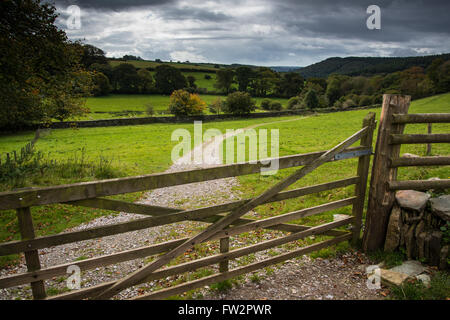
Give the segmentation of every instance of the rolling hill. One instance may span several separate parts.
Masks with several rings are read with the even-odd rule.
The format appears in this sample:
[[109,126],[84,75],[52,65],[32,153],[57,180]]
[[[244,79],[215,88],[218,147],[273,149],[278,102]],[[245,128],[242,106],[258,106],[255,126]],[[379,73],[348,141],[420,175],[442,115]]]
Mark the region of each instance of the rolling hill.
[[343,58],[335,57],[329,58],[325,60],[297,70],[296,71],[306,78],[317,77],[325,78],[334,73],[353,76],[363,75],[367,76],[384,73],[390,73],[407,69],[413,66],[420,66],[424,68],[428,67],[434,59],[439,58],[446,60],[450,60],[450,54],[442,54],[440,55],[423,56],[413,57],[347,57]]

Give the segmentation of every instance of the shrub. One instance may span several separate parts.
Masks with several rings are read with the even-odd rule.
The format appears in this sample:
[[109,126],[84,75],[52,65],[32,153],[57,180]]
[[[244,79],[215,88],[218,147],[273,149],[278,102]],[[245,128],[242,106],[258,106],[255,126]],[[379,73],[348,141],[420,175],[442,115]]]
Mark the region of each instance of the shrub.
[[154,110],[154,106],[150,104],[147,104],[145,105],[146,109],[145,111],[147,115],[152,116],[153,116],[155,112]]
[[172,93],[170,98],[170,102],[169,109],[171,113],[177,116],[197,115],[202,114],[206,106],[205,102],[201,100],[197,94],[191,94],[184,90],[177,90]]
[[261,101],[260,107],[265,110],[270,110],[271,106],[271,100],[267,99],[265,99]]
[[357,104],[351,99],[347,99],[342,105],[343,108],[348,108],[357,107]]
[[292,110],[293,109],[300,109],[302,105],[301,104],[301,99],[297,96],[290,98],[287,103],[287,108]]
[[210,112],[215,114],[219,114],[222,111],[223,107],[223,101],[219,98],[217,98],[217,99],[213,101],[209,107]]
[[271,102],[270,106],[270,110],[277,111],[283,110],[282,109],[282,104],[280,102],[274,101],[275,102]]
[[359,105],[362,106],[370,106],[372,103],[372,98],[369,96],[368,96],[365,95],[360,97]]
[[205,74],[204,79],[209,80],[213,78],[208,74]]
[[306,95],[303,102],[306,107],[310,109],[314,109],[318,107],[319,105],[319,101],[316,92],[313,90],[309,90]]
[[242,115],[249,114],[250,112],[255,110],[255,102],[248,93],[238,91],[228,95],[225,103],[223,107],[224,112],[238,115]]

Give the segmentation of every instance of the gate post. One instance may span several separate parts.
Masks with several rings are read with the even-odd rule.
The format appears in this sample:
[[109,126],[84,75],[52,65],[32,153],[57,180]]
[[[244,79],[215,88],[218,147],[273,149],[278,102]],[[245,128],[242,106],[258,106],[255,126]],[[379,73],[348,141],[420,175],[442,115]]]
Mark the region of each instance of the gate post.
[[[356,202],[353,204],[352,213],[355,219],[352,230],[353,234],[352,242],[356,245],[359,241],[360,237],[362,222],[362,217],[364,208],[365,198],[367,186],[368,175],[370,164],[371,154],[359,157],[357,172],[359,179],[355,187],[355,195],[357,198]],[[365,147],[372,148],[373,136],[374,131],[376,127],[375,113],[371,112],[363,119],[363,127],[369,127],[369,129],[361,138],[360,145]]]
[[397,179],[397,168],[390,168],[390,161],[399,157],[400,149],[401,145],[397,145],[389,144],[389,136],[392,134],[402,134],[404,129],[404,124],[392,124],[392,114],[407,114],[409,108],[411,97],[407,96],[385,94],[383,97],[383,104],[381,113],[375,152],[372,169],[371,180],[368,201],[368,208],[367,212],[363,238],[363,249],[365,252],[383,248],[389,216],[394,202],[395,193],[390,190],[388,183]]
[[[35,235],[31,212],[30,207],[24,207],[26,208],[17,209],[17,213],[19,228],[21,234],[22,240],[27,240],[34,239]],[[41,267],[38,252],[38,250],[32,250],[24,252],[28,272],[39,271]],[[44,283],[41,279],[40,281],[31,282],[31,286],[34,299],[42,299],[46,298],[46,293]]]

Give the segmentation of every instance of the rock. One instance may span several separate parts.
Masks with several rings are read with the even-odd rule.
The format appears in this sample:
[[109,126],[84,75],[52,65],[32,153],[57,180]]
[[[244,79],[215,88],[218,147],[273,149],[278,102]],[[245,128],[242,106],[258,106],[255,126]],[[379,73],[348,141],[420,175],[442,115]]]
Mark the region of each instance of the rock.
[[422,212],[425,207],[427,202],[430,197],[430,195],[426,193],[412,190],[401,190],[397,191],[395,196],[398,203],[400,207],[418,212]]
[[404,153],[402,156],[402,157],[407,158],[412,158],[419,157],[419,156],[414,154],[408,153]]
[[387,252],[392,252],[396,250],[400,243],[401,229],[402,225],[401,214],[401,209],[398,205],[394,205],[389,220],[386,237],[384,249]]
[[449,249],[449,245],[445,245],[441,250],[440,254],[440,258],[439,269],[442,270],[446,270],[448,267],[448,262]]
[[444,195],[439,197],[430,199],[431,208],[432,212],[441,218],[446,221],[450,221],[450,195]]
[[404,262],[399,266],[389,269],[391,271],[404,274],[411,277],[417,276],[425,271],[425,267],[418,261],[414,260],[409,260]]
[[333,217],[333,221],[340,221],[351,217],[351,216],[343,214],[334,214]]
[[429,288],[430,286],[431,279],[430,276],[429,276],[425,274],[420,274],[422,275],[417,275],[416,278],[417,280],[422,282],[423,283],[425,287]]
[[405,280],[406,280],[410,277],[406,274],[397,272],[391,270],[381,269],[381,282],[386,285],[391,286],[401,286]]

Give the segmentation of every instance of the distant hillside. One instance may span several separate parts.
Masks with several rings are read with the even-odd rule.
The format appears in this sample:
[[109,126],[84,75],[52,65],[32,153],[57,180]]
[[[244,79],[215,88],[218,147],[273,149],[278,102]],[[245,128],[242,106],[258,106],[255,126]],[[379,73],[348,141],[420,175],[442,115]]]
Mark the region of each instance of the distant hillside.
[[350,57],[342,58],[336,57],[330,58],[315,64],[296,70],[306,78],[315,77],[325,78],[334,73],[353,76],[362,75],[368,76],[383,73],[390,73],[403,70],[415,66],[420,66],[424,68],[428,67],[435,58],[442,58],[445,60],[450,60],[450,54],[441,54],[443,55],[438,55],[414,57]]

